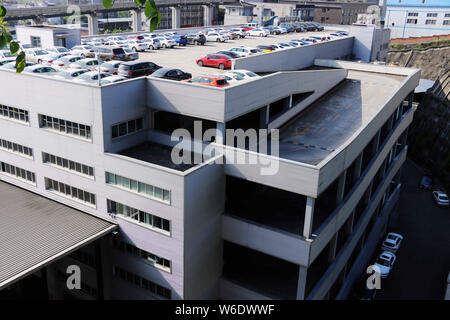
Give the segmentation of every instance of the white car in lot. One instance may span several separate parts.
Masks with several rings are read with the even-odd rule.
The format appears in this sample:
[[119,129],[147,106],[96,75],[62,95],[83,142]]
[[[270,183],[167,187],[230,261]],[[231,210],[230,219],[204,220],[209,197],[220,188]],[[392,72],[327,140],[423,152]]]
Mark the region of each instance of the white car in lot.
[[247,31],[245,29],[241,28],[234,28],[230,30],[230,31],[239,35],[241,39],[242,38],[245,38],[247,35]]
[[268,30],[261,28],[254,28],[256,29],[249,30],[248,33],[251,36],[266,37],[270,34]]
[[52,46],[54,47],[50,47],[43,49],[51,53],[57,53],[55,54],[63,53],[67,53],[71,52],[66,48],[61,46]]
[[47,57],[51,54],[50,53],[44,50],[36,48],[32,48],[34,49],[27,49],[24,51],[26,55],[26,61],[28,61],[34,63],[40,64],[45,60],[43,59]]
[[[99,64],[99,60],[92,58],[84,58],[86,59],[82,59],[70,64],[69,67],[69,68],[76,69],[85,69],[94,70],[97,65]],[[104,61],[100,60],[100,64],[104,63]]]
[[220,34],[217,32],[211,32],[206,35],[206,40],[209,41],[222,42],[226,42],[226,41],[228,37]]
[[7,64],[13,62],[15,63],[15,58],[1,58],[0,61],[0,66],[6,65]]
[[231,73],[232,73],[243,78],[248,81],[251,80],[255,80],[262,77],[251,71],[242,69],[238,69],[236,70],[232,70],[228,72]]
[[42,74],[47,74],[55,72],[57,72],[57,70],[51,67],[39,64],[35,65],[34,65],[27,67],[24,68],[23,72],[33,73]]
[[1,50],[0,53],[0,59],[3,58],[12,58],[17,56],[17,54],[14,55],[13,56],[9,50]]
[[374,265],[374,266],[378,268],[378,272],[379,271],[382,278],[387,278],[391,271],[396,260],[396,255],[393,253],[389,251],[383,251],[379,256],[376,261]]
[[[119,61],[111,60],[100,65],[100,72],[102,73],[117,74],[119,66],[124,61]],[[96,66],[93,71],[97,71],[98,70]]]
[[43,58],[42,59],[42,64],[49,66],[52,66],[54,61],[55,61],[63,57],[70,55],[69,53],[62,53],[56,54],[58,53],[54,53],[48,55]]
[[259,54],[263,52],[261,50],[257,48],[241,46],[242,47],[235,47],[228,50],[234,52],[242,57],[245,57],[250,55]]
[[433,191],[432,194],[433,199],[438,206],[444,206],[448,207],[449,205],[449,199],[446,193],[439,191]]
[[123,81],[128,80],[128,78],[122,76],[114,75],[113,76],[107,77],[103,79],[100,81],[101,85],[113,83]]
[[283,27],[277,26],[276,25],[273,29],[277,30],[281,33],[279,34],[285,34],[287,33],[287,29]]
[[106,38],[106,40],[111,41],[125,41],[126,39],[125,37],[121,36],[110,36]]
[[85,73],[89,72],[89,70],[87,69],[63,69],[65,70],[61,70],[53,74],[54,79],[55,78],[62,79],[66,79],[71,80]]
[[53,61],[52,66],[56,68],[65,68],[69,66],[70,64],[78,61],[82,59],[84,59],[85,58],[79,55],[67,55]]
[[72,47],[71,50],[70,50],[73,55],[79,55],[84,57],[87,54],[91,52],[94,52],[93,47],[89,45],[79,45]]
[[403,240],[403,236],[399,235],[401,234],[394,233],[390,232],[392,233],[388,233],[385,239],[382,244],[381,249],[385,251],[389,251],[395,253],[398,251]]
[[166,37],[156,37],[154,39],[159,41],[162,48],[173,48],[177,45],[176,41],[172,38]]
[[[89,72],[83,73],[83,74],[73,79],[74,82],[89,83],[94,83],[98,82],[98,77],[99,75],[97,71],[91,71]],[[111,75],[107,73],[101,73],[100,75],[100,79],[106,78],[107,77],[111,77]]]
[[128,40],[128,47],[134,51],[136,52],[140,51],[142,52],[146,50],[148,46],[147,45],[144,41],[140,40]]
[[242,76],[230,71],[227,72],[218,74],[208,74],[208,76],[217,77],[224,77],[230,85],[232,85],[246,82],[246,79]]
[[159,40],[154,38],[147,38],[143,41],[147,44],[147,48],[150,50],[159,50],[161,48],[161,44]]

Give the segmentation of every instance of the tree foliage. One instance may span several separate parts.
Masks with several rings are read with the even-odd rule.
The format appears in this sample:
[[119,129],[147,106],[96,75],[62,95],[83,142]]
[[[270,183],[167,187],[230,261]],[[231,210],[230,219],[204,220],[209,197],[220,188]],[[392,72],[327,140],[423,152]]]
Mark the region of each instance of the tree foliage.
[[[0,0],[0,49],[8,48],[12,55],[17,55],[15,65],[16,67],[16,73],[21,73],[26,65],[26,59],[25,52],[21,48],[18,42],[13,41],[11,34],[10,29],[5,19],[7,12],[6,8],[2,4],[2,0]],[[137,7],[144,7],[144,12],[147,20],[150,20],[150,32],[152,32],[159,24],[161,20],[161,14],[156,5],[155,0],[133,0]],[[101,0],[105,8],[111,8],[114,4],[114,0]]]

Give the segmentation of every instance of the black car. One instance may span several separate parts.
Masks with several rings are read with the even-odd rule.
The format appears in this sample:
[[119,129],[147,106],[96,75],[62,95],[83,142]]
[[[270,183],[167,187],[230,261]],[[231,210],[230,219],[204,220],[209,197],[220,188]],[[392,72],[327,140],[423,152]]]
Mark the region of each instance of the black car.
[[316,27],[316,31],[323,31],[324,29],[324,27],[318,23],[312,22],[311,24],[315,26]]
[[239,55],[232,51],[220,51],[216,53],[219,54],[220,54],[228,56],[232,59],[239,58],[240,58],[240,55]]
[[202,34],[189,34],[185,37],[187,37],[187,40],[188,44],[203,45],[206,43],[206,37]]
[[279,35],[281,34],[281,30],[277,29],[276,30],[273,26],[269,26],[267,27],[263,27],[268,30],[269,30],[270,34],[273,35]]
[[156,63],[149,62],[137,61],[133,61],[131,62],[125,62],[121,64],[120,65],[118,69],[118,75],[123,76],[129,78],[133,78],[142,76],[146,76],[151,74],[157,70],[162,68],[162,67],[155,64]]
[[179,81],[184,80],[190,79],[192,78],[192,74],[181,71],[183,70],[172,68],[160,68],[151,75],[153,77]]
[[431,177],[427,176],[423,176],[420,182],[419,187],[421,189],[428,190],[432,190],[433,188],[433,182]]
[[297,23],[296,23],[291,26],[295,29],[293,30],[298,33],[299,32],[305,32],[306,30],[301,24]]
[[305,29],[307,30],[305,31],[316,31],[317,29],[318,28],[314,25],[310,23],[301,23],[301,26]]

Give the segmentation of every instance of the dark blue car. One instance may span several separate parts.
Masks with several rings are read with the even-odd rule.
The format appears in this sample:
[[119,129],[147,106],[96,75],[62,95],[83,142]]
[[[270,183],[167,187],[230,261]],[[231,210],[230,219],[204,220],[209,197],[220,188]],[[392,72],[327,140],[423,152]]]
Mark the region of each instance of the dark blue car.
[[188,44],[187,37],[183,35],[174,35],[173,38],[177,43],[180,46],[186,46],[187,42]]

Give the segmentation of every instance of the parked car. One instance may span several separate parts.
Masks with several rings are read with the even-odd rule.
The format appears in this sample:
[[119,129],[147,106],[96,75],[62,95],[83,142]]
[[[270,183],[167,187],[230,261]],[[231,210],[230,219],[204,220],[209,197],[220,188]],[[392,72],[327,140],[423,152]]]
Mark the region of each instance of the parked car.
[[102,85],[107,84],[118,82],[120,82],[126,80],[127,80],[127,78],[122,76],[112,75],[114,76],[107,77],[103,79],[100,80],[100,84]]
[[323,31],[324,29],[324,27],[318,23],[314,22],[312,22],[310,23],[316,27],[316,31]]
[[339,34],[343,36],[347,36],[350,34],[346,31],[341,30],[339,31],[334,32],[338,34]]
[[129,35],[128,37],[127,35],[127,40],[137,40],[141,41],[145,40],[144,36],[142,35]]
[[159,40],[155,38],[145,38],[147,39],[143,42],[147,44],[147,49],[152,50],[159,50],[161,48],[161,44]]
[[122,36],[110,36],[106,38],[106,40],[111,41],[122,41],[126,40],[126,38]]
[[86,57],[93,58],[97,58],[97,57],[101,60],[106,61],[115,60],[119,60],[126,61],[127,59],[124,49],[120,47],[116,46],[100,46],[98,47],[94,47],[93,52],[91,52],[85,55]]
[[69,50],[67,48],[60,46],[52,46],[54,47],[50,47],[43,49],[50,53],[69,53]]
[[256,48],[241,46],[242,47],[237,47],[229,49],[228,51],[230,51],[234,52],[238,54],[242,57],[244,57],[255,54],[259,54],[263,52],[260,49]]
[[133,78],[142,76],[146,76],[151,74],[162,67],[155,64],[155,63],[147,61],[135,61],[131,62],[127,62],[123,63],[119,66],[118,72],[118,75],[123,76],[129,78]]
[[178,45],[179,46],[186,46],[188,42],[187,37],[183,35],[173,35],[173,40],[175,40],[175,41]]
[[252,36],[267,37],[269,35],[269,31],[266,30],[262,28],[256,28],[249,31],[248,32],[249,35]]
[[93,52],[93,47],[89,45],[80,45],[72,47],[70,51],[75,55],[79,55],[85,57],[87,53]]
[[114,46],[116,47],[123,48],[128,47],[128,41],[124,40],[120,40],[114,41],[116,40],[112,40],[108,42],[109,47],[110,46]]
[[375,266],[379,268],[380,272],[382,278],[387,278],[391,271],[396,260],[396,256],[394,253],[387,251],[383,251],[378,257],[374,265]]
[[274,35],[280,35],[281,33],[282,32],[278,29],[277,29],[273,26],[267,26],[269,27],[265,27],[263,28],[269,32],[269,34]]
[[267,45],[257,45],[256,47],[262,51],[265,52],[271,52],[276,50],[272,47]]
[[227,31],[220,31],[219,34],[223,35],[225,38],[229,38],[226,40],[233,40],[239,37],[236,33],[231,32]]
[[316,31],[318,30],[317,26],[313,25],[312,23],[304,22],[300,24],[307,30],[305,31]]
[[3,50],[1,51],[0,52],[0,59],[3,58],[12,58],[17,56],[17,54],[13,55],[9,50]]
[[172,38],[168,37],[156,37],[158,38],[153,38],[159,40],[160,43],[162,48],[173,48],[177,45],[176,41]]
[[61,70],[53,74],[53,77],[61,79],[73,79],[85,73],[89,72],[89,70],[87,69],[63,69],[65,70]]
[[35,48],[33,49],[27,49],[24,51],[26,55],[26,61],[28,61],[34,63],[40,64],[42,63],[44,58],[48,56],[50,53],[44,50]]
[[186,36],[189,44],[202,45],[204,45],[206,41],[206,37],[202,34],[189,34]]
[[253,72],[248,70],[238,69],[236,70],[234,70],[228,71],[242,77],[247,80],[254,80],[258,78],[262,78],[259,75]]
[[402,235],[395,233],[392,232],[388,233],[385,239],[382,244],[381,249],[385,251],[389,251],[395,253],[397,252],[403,240],[403,236],[400,236]]
[[196,60],[196,64],[200,66],[205,66],[216,67],[222,70],[227,68],[231,68],[232,64],[231,60],[228,56],[224,55],[214,54],[210,54],[206,56]]
[[240,58],[241,56],[235,52],[231,51],[227,51],[223,50],[222,51],[218,51],[217,54],[225,55],[231,58],[231,59]]
[[295,47],[296,46],[289,44],[291,43],[287,43],[281,42],[283,43],[279,43],[275,44],[279,47],[280,50],[287,49]]
[[182,81],[192,83],[209,86],[218,87],[224,87],[229,86],[229,85],[227,81],[224,77],[206,76],[201,76],[186,80]]
[[[99,66],[100,70],[100,72],[105,73],[113,74],[117,74],[118,70],[119,67],[122,62],[123,61],[118,61],[112,60],[102,64]],[[98,71],[98,67],[96,67],[95,66],[94,71]]]
[[57,72],[57,70],[51,67],[39,64],[35,64],[37,65],[34,65],[27,67],[24,68],[23,72],[33,73],[46,74],[50,73]]
[[211,76],[220,77],[224,77],[230,85],[242,83],[246,82],[244,77],[232,72],[225,72],[225,73],[213,75],[209,75]]
[[444,206],[448,207],[449,205],[449,199],[446,193],[439,191],[433,191],[432,193],[433,199],[438,206]]
[[84,58],[73,63],[69,64],[69,68],[76,69],[88,69],[92,71],[93,71],[98,64],[100,64],[104,63],[104,61],[91,58]]
[[[4,64],[1,63],[1,59],[0,62],[0,68],[2,68],[12,70],[16,70],[16,64],[15,60],[9,62]],[[36,64],[30,62],[26,62],[25,67],[32,66]]]
[[172,80],[176,80],[178,81],[190,79],[192,78],[192,74],[190,73],[183,72],[182,70],[174,68],[160,68],[151,74],[151,77],[167,79]]
[[0,66],[2,66],[9,63],[14,62],[15,62],[15,58],[4,58],[0,59]]
[[278,32],[280,32],[276,34],[285,34],[287,33],[287,29],[280,26],[275,26],[274,25],[273,30]]
[[52,62],[52,66],[56,68],[63,68],[67,67],[72,63],[73,63],[82,59],[84,59],[84,57],[77,55],[66,55],[57,59]]
[[[94,83],[98,82],[99,76],[98,72],[96,71],[91,71],[84,73],[73,79],[74,82],[90,83]],[[101,73],[100,75],[100,79],[102,79],[106,77],[110,77],[111,75],[107,73]]]
[[247,34],[247,31],[245,29],[241,28],[234,28],[230,30],[232,32],[238,34],[240,38],[245,38]]
[[133,61],[138,59],[139,58],[139,54],[128,48],[124,48],[125,55],[126,57],[126,61]]
[[211,32],[206,35],[206,39],[207,41],[224,42],[226,41],[228,37],[224,35],[222,35],[216,32]]
[[70,55],[69,53],[51,53],[53,54],[46,55],[46,56],[42,58],[42,64],[49,66],[52,66],[53,62],[63,57]]
[[431,177],[427,176],[423,176],[419,184],[419,187],[420,189],[429,190],[431,191],[433,187],[433,181]]
[[138,52],[138,51],[142,52],[146,50],[148,47],[146,43],[142,40],[138,40],[130,39],[128,41],[128,47],[134,51],[134,52]]

